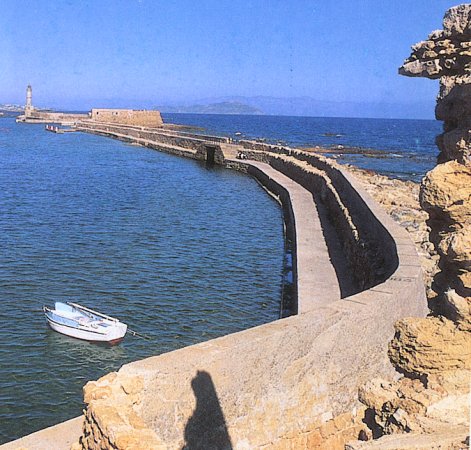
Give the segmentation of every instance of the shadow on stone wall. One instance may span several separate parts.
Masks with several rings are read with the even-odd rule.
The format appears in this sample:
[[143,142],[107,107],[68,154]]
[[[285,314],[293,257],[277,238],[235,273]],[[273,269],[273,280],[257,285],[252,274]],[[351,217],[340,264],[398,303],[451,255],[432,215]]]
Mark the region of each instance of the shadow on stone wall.
[[185,427],[185,444],[181,450],[232,450],[233,446],[227,428],[225,418],[218,399],[215,387],[211,378],[210,374],[204,371],[198,371],[191,383],[196,399],[196,406],[192,415],[189,419]]
[[350,296],[356,294],[361,291],[357,284],[354,276],[355,268],[348,262],[348,258],[342,247],[343,240],[341,234],[335,227],[329,217],[328,207],[322,202],[319,195],[314,195],[315,200],[324,238],[332,265],[336,274],[341,296],[342,299]]

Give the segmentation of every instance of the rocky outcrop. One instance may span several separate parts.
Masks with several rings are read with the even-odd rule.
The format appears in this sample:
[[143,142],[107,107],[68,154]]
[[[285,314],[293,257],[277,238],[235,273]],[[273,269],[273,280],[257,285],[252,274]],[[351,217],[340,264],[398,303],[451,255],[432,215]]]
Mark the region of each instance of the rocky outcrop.
[[[427,223],[430,229],[430,240],[439,255],[438,272],[434,275],[429,298],[431,315],[425,319],[406,318],[395,323],[395,335],[389,347],[389,356],[392,363],[405,377],[396,382],[373,380],[360,389],[360,400],[369,408],[371,433],[373,437],[394,433],[438,433],[451,427],[464,439],[469,418],[469,395],[471,375],[471,4],[465,4],[450,9],[445,15],[442,30],[432,32],[427,40],[413,46],[411,55],[399,70],[401,75],[440,78],[440,92],[437,100],[436,119],[444,121],[444,132],[436,138],[439,149],[438,164],[422,181],[420,192],[420,204],[428,216]],[[350,448],[369,448],[354,445]]]
[[149,429],[143,420],[135,411],[137,405],[141,404],[144,384],[142,378],[129,376],[119,376],[114,372],[102,377],[98,382],[88,382],[84,388],[84,401],[87,405],[82,435],[79,443],[74,444],[71,450],[78,450],[84,448],[91,450],[112,449],[143,450],[167,450],[167,448],[157,436],[153,430]]
[[[445,14],[443,21],[443,30],[437,30],[432,32],[427,39],[412,46],[412,54],[398,71],[401,75],[439,79],[444,82],[441,88],[455,84],[458,75],[460,84],[468,82],[468,72],[471,62],[471,35],[469,5],[463,4],[448,10]],[[451,77],[450,83],[441,79]],[[442,97],[446,96],[446,91],[441,92]]]
[[[456,393],[456,385],[450,383],[448,379],[438,376],[434,376],[427,385],[418,380],[405,378],[401,383],[393,383],[378,379],[372,380],[360,389],[360,400],[374,408],[377,413],[376,419],[378,425],[388,434],[404,432],[425,432],[432,433],[440,429],[444,430],[451,426],[467,426],[469,417],[468,406],[468,397],[466,392]],[[454,382],[466,383],[466,376],[461,378],[455,377]]]
[[463,332],[451,321],[443,317],[429,317],[424,319],[420,318],[408,318],[400,320],[395,324],[396,334],[389,347],[389,355],[391,362],[405,373],[415,378],[422,378],[431,374],[440,374],[461,369],[471,370],[471,333]]
[[432,287],[436,294],[436,298],[431,303],[431,307],[437,314],[441,314],[456,322],[461,329],[471,331],[471,287],[470,280],[471,258],[471,161],[467,165],[459,163],[456,159],[439,165],[427,175],[422,184],[420,200],[423,207],[429,214],[428,222],[431,228],[430,239],[440,255],[439,267],[440,271],[435,278]]
[[440,78],[440,91],[437,101],[436,118],[444,121],[444,133],[436,139],[440,150],[437,167],[427,174],[421,185],[420,201],[423,208],[429,215],[430,239],[440,256],[439,265],[440,271],[434,278],[433,288],[436,296],[431,302],[433,312],[452,320],[461,331],[471,331],[471,186],[471,4],[465,4],[450,9],[445,15],[443,23],[443,30],[433,32],[428,39],[414,46],[412,54],[400,69],[400,73],[410,76],[425,76],[429,78]]

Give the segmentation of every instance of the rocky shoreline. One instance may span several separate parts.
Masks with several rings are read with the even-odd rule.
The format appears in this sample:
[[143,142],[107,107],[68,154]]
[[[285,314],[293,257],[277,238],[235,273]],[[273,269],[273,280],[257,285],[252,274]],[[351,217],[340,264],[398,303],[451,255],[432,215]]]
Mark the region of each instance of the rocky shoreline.
[[[436,142],[440,151],[435,168],[428,172],[421,182],[419,201],[427,217],[426,224],[430,227],[429,239],[438,252],[438,271],[434,274],[428,293],[430,311],[426,318],[407,317],[396,322],[394,339],[389,344],[388,354],[391,364],[404,376],[396,381],[376,378],[359,388],[359,400],[372,412],[369,427],[372,435],[367,438],[378,437],[381,445],[388,439],[395,441],[394,448],[459,449],[469,447],[469,404],[471,369],[471,254],[470,250],[471,222],[470,206],[471,194],[470,182],[471,178],[471,79],[470,70],[471,52],[471,3],[450,8],[444,15],[442,30],[432,31],[427,39],[412,46],[412,52],[399,69],[400,75],[440,79],[440,88],[435,111],[436,118],[444,122],[443,133],[437,136]],[[350,450],[375,448],[371,445],[357,442],[346,447]],[[425,435],[433,438],[426,446],[419,446],[416,439]],[[397,445],[397,436],[405,433],[407,442]],[[444,430],[448,435],[438,436]]]

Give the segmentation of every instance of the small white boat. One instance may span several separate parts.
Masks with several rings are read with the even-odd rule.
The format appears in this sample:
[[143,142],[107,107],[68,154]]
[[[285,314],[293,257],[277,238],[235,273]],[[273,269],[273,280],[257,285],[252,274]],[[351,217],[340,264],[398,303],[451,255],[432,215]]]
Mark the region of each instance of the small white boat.
[[44,306],[43,308],[48,324],[54,331],[76,338],[93,342],[105,342],[113,345],[118,343],[123,340],[127,330],[127,325],[116,319],[85,307],[74,303],[69,303],[55,302],[55,310]]

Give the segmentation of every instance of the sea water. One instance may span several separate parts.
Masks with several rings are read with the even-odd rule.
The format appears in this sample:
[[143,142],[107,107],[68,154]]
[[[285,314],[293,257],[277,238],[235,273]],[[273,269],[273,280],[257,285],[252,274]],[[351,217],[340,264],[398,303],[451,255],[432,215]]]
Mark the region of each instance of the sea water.
[[[195,125],[202,128],[201,132],[230,136],[236,139],[262,139],[269,143],[286,144],[295,147],[324,147],[331,150],[327,155],[336,158],[340,163],[351,164],[392,177],[407,180],[419,181],[427,171],[434,167],[438,152],[435,142],[435,136],[442,132],[442,123],[434,120],[378,119],[280,116],[187,114],[163,114],[164,120],[169,122],[187,125]],[[344,153],[346,149],[353,147],[354,153]]]
[[[46,133],[42,125],[17,124],[7,117],[0,120],[0,323],[3,331],[0,343],[0,443],[4,442],[81,414],[83,385],[126,363],[278,319],[282,292],[284,247],[280,207],[249,177],[230,171],[105,138],[81,133],[60,134]],[[265,116],[163,114],[165,121],[201,127],[199,132],[285,144],[298,147],[326,146],[337,160],[398,178],[419,181],[435,164],[437,150],[433,139],[442,131],[440,122],[429,120],[359,119]],[[120,346],[107,348],[68,338],[48,329],[40,307],[44,304],[52,305],[54,301],[74,301],[117,317],[151,340],[128,337]],[[338,146],[358,149],[356,154],[343,154]]]
[[[0,119],[0,318],[0,444],[81,414],[83,385],[129,362],[279,319],[284,252],[282,213],[278,204],[249,176],[218,167],[209,168],[201,163],[102,137],[80,133],[54,134],[45,131],[43,125],[16,124],[13,119]],[[58,334],[48,328],[41,308],[56,301],[74,301],[118,318],[150,339],[144,340],[128,336],[121,345],[112,348],[94,345]]]

